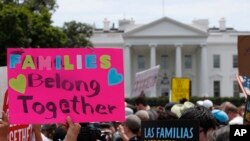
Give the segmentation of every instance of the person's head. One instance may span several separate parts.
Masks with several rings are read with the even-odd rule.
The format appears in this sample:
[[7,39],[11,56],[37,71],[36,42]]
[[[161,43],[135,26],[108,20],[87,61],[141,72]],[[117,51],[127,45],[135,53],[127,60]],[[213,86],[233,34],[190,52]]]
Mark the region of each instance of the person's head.
[[181,98],[180,100],[179,98],[179,103],[182,104],[183,104],[187,101],[189,101],[185,98]]
[[213,110],[213,102],[211,100],[207,99],[206,98],[203,102],[202,106],[203,106],[208,109],[211,110]]
[[172,107],[177,103],[174,102],[170,102],[166,104],[164,108],[165,110],[166,111],[170,111]]
[[182,112],[181,117],[178,119],[189,119],[198,120],[200,124],[200,133],[199,135],[200,141],[206,140],[207,138],[207,133],[211,130],[215,129],[216,127],[216,122],[212,115],[211,111],[206,108],[202,106],[196,106],[194,107],[193,107],[186,109]]
[[147,111],[145,110],[140,110],[136,112],[135,115],[139,117],[141,120],[142,121],[148,121],[149,119],[149,115]]
[[161,112],[160,112],[157,120],[167,120],[174,119],[178,119],[178,116],[174,113],[170,111],[163,111]]
[[229,118],[227,114],[223,111],[218,109],[214,109],[213,111],[212,109],[212,114],[216,121],[217,125],[217,126],[226,125],[228,124]]
[[126,117],[126,120],[124,124],[124,130],[125,134],[131,133],[134,134],[138,134],[139,130],[140,132],[141,125],[141,121],[139,117],[135,115],[130,115]]
[[135,105],[138,111],[139,110],[146,110],[146,109],[148,105],[145,97],[137,97],[135,100]]
[[225,103],[222,108],[222,110],[226,112],[229,118],[229,121],[233,119],[234,118],[239,115],[238,112],[238,111],[237,107],[233,104],[229,102],[227,103]]
[[172,105],[171,112],[175,113],[179,118],[184,110],[195,106],[192,102],[187,101],[183,104],[175,104],[173,107]]

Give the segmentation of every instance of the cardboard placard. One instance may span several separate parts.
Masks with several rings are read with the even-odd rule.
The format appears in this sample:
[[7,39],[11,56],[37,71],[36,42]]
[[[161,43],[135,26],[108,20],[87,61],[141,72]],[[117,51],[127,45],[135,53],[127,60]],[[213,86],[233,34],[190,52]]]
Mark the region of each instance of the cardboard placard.
[[150,93],[152,88],[155,86],[157,81],[160,67],[159,65],[156,66],[151,68],[144,71],[143,71],[136,73],[135,78],[134,84],[133,87],[134,85],[132,92],[132,96],[135,97],[139,96],[142,92],[142,91],[147,94],[148,93]]
[[[8,141],[31,141],[32,139],[32,135],[33,131],[32,126],[31,124],[9,124],[8,135]],[[7,90],[4,94],[4,98],[3,111],[8,115],[9,115],[9,111],[8,104],[9,106],[8,100],[9,102],[8,97],[8,92]]]
[[190,94],[190,90],[191,88],[190,83],[190,79],[188,78],[172,78],[171,86],[172,90],[171,99],[172,102],[177,102],[182,98],[187,98],[185,99],[189,100]]
[[250,77],[250,62],[249,64],[250,56],[250,35],[240,35],[242,36],[238,36],[238,58],[239,74],[242,76],[246,76]]
[[112,121],[125,121],[124,95],[124,80],[123,57],[123,49],[99,48],[95,49],[81,48],[73,48],[41,49],[43,48],[36,49],[32,48],[26,49],[9,48],[7,61],[8,67],[9,101],[10,117],[9,119],[11,123],[19,124],[38,123],[54,123],[65,122],[66,116],[70,115],[74,122],[89,122]]

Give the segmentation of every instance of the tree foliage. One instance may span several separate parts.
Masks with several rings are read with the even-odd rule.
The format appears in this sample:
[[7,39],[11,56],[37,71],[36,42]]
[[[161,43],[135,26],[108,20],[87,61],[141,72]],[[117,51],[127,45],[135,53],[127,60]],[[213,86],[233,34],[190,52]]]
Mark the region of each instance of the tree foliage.
[[0,55],[0,66],[6,65],[6,51],[8,47],[21,47],[25,48],[30,47],[36,48],[37,47],[45,47],[43,48],[52,47],[78,47],[91,46],[89,39],[92,34],[92,30],[89,25],[78,22],[73,21],[64,24],[63,28],[56,27],[52,25],[52,21],[51,19],[53,11],[55,10],[57,6],[55,0],[0,0],[0,46],[1,50]]
[[92,43],[89,40],[92,35],[93,31],[91,26],[87,24],[82,23],[74,21],[70,21],[72,22],[68,22],[64,23],[63,30],[64,32],[67,36],[68,40],[67,45],[69,46],[78,47],[82,47],[83,45],[88,47],[92,47]]

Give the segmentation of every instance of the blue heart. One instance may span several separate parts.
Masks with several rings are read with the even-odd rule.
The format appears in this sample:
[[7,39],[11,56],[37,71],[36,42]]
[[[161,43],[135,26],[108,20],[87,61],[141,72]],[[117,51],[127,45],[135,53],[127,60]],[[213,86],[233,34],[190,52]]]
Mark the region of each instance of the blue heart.
[[123,81],[123,77],[121,73],[120,75],[115,68],[111,68],[108,73],[108,85],[111,86],[116,85],[122,82]]

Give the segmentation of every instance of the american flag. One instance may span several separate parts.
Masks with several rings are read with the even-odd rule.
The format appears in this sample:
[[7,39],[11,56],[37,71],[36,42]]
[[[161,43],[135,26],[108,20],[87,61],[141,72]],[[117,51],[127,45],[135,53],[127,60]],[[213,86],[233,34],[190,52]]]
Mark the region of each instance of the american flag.
[[236,74],[236,77],[239,85],[245,97],[247,97],[247,95],[250,95],[250,77],[244,76],[242,76],[238,74]]

